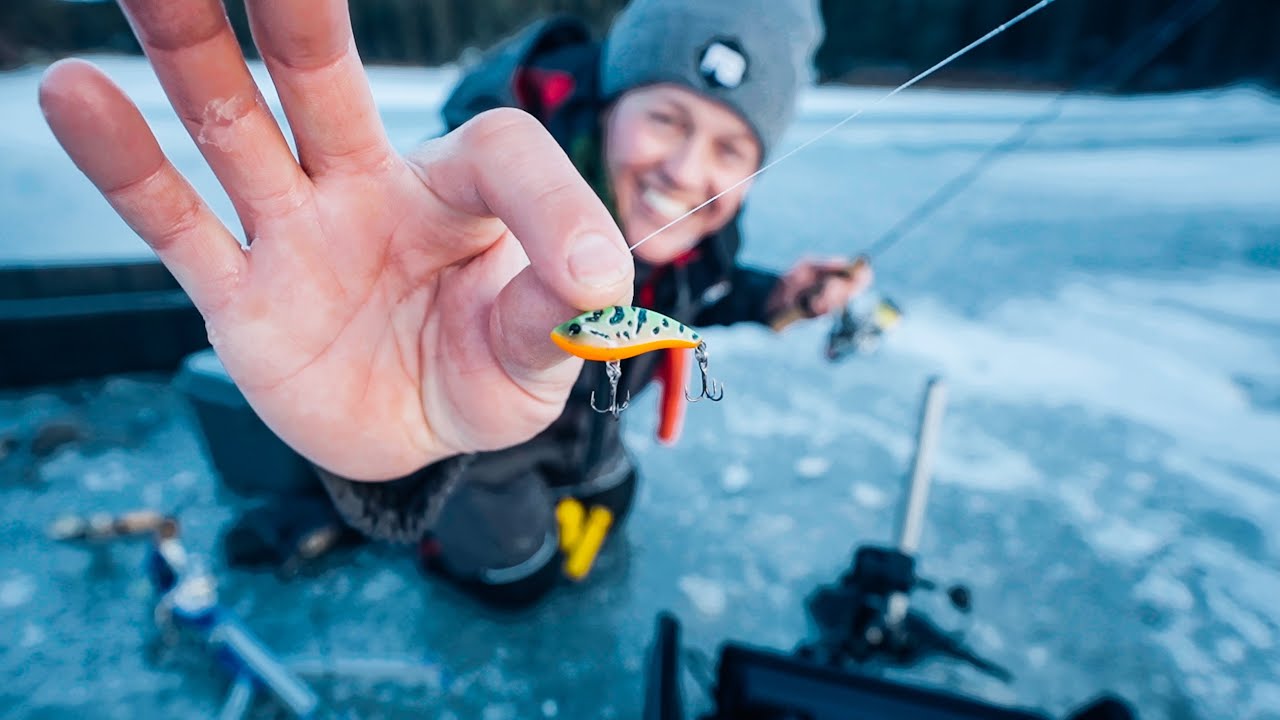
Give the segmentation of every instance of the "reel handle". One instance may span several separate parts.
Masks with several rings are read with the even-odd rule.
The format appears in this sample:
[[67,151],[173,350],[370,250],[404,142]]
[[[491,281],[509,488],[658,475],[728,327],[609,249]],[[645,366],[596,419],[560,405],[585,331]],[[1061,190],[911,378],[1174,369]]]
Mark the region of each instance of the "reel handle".
[[827,282],[834,278],[850,279],[863,267],[869,264],[869,258],[865,255],[860,255],[851,263],[841,268],[820,271],[814,283],[800,291],[797,295],[795,304],[785,309],[770,321],[770,326],[775,332],[779,332],[788,326],[800,320],[816,317],[812,304],[825,290]]

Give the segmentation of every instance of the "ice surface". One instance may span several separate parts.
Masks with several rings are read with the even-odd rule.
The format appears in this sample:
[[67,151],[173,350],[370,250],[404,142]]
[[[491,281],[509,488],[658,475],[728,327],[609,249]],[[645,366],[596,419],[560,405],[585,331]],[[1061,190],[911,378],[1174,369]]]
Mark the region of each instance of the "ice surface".
[[[817,583],[835,579],[858,542],[889,540],[925,379],[940,373],[951,389],[922,549],[921,571],[942,581],[966,580],[974,590],[974,619],[967,624],[933,597],[920,600],[947,627],[968,628],[977,649],[1018,672],[1012,688],[946,665],[923,666],[912,679],[1058,713],[1106,689],[1132,699],[1146,718],[1275,718],[1280,701],[1280,293],[1280,102],[1251,87],[1156,98],[1078,98],[1022,151],[997,165],[966,193],[876,261],[878,283],[907,313],[879,354],[829,366],[820,356],[824,323],[796,327],[782,342],[761,328],[712,329],[713,371],[727,384],[724,403],[691,406],[681,442],[670,450],[653,443],[656,397],[640,396],[622,420],[644,466],[640,498],[625,533],[603,555],[596,575],[520,618],[498,618],[421,579],[405,551],[365,548],[343,563],[294,580],[246,572],[222,572],[224,597],[271,646],[285,655],[414,658],[443,667],[443,683],[427,688],[370,680],[323,680],[321,694],[360,717],[638,717],[642,663],[657,611],[671,609],[685,621],[687,642],[709,652],[726,637],[789,649],[806,633],[801,600]],[[191,547],[217,555],[219,532],[249,501],[222,490],[201,452],[191,415],[160,377],[0,396],[0,433],[26,440],[43,421],[72,418],[90,428],[87,437],[40,461],[20,451],[0,459],[0,634],[0,705],[18,717],[194,717],[214,714],[227,684],[203,659],[155,649],[138,546],[84,549],[50,544],[43,526],[65,512],[120,511],[146,503],[179,510]],[[780,268],[799,254],[856,253],[1051,98],[1041,93],[908,91],[759,179],[747,212],[746,260]],[[0,263],[48,262],[88,256],[143,257],[147,252],[58,149],[34,104],[39,68],[0,76],[0,212]],[[373,89],[394,142],[404,149],[439,130],[437,107],[455,71],[372,67]],[[176,163],[234,229],[231,209],[143,63],[135,59],[98,59],[136,101]],[[873,89],[814,89],[786,142],[795,145],[878,95]]]

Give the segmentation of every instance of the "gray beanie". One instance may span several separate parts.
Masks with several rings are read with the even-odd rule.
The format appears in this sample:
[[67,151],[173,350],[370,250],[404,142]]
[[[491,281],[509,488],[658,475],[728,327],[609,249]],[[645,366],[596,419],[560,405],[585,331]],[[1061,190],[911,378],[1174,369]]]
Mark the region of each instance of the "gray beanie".
[[792,117],[799,85],[807,79],[810,57],[819,40],[821,32],[815,0],[632,0],[616,18],[604,43],[601,70],[601,88],[606,99],[613,99],[623,92],[644,85],[667,82],[686,86],[720,101],[739,113],[755,132],[766,156],[777,143]]

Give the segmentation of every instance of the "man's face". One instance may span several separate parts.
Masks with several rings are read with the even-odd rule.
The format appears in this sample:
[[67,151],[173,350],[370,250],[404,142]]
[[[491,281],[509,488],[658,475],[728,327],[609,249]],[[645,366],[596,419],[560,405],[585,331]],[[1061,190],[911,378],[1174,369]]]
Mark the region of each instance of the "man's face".
[[[717,102],[677,85],[663,84],[634,89],[622,95],[606,117],[605,160],[623,232],[632,245],[756,171],[761,163],[761,147],[749,126],[737,113]],[[720,229],[735,216],[751,183],[746,182],[644,243],[635,253],[636,257],[653,264],[666,264],[693,246],[704,236]]]

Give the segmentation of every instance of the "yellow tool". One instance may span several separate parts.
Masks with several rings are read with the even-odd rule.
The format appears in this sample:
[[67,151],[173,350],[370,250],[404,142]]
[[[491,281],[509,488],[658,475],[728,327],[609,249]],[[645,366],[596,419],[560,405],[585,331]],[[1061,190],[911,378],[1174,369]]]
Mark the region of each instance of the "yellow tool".
[[556,515],[560,530],[560,548],[567,555],[564,565],[565,575],[575,581],[580,581],[588,575],[608,534],[613,521],[612,511],[603,506],[592,506],[589,511],[577,499],[566,498],[557,503]]
[[582,503],[573,498],[564,498],[557,505],[555,512],[560,532],[560,548],[567,556],[576,547],[581,537],[586,513]]

